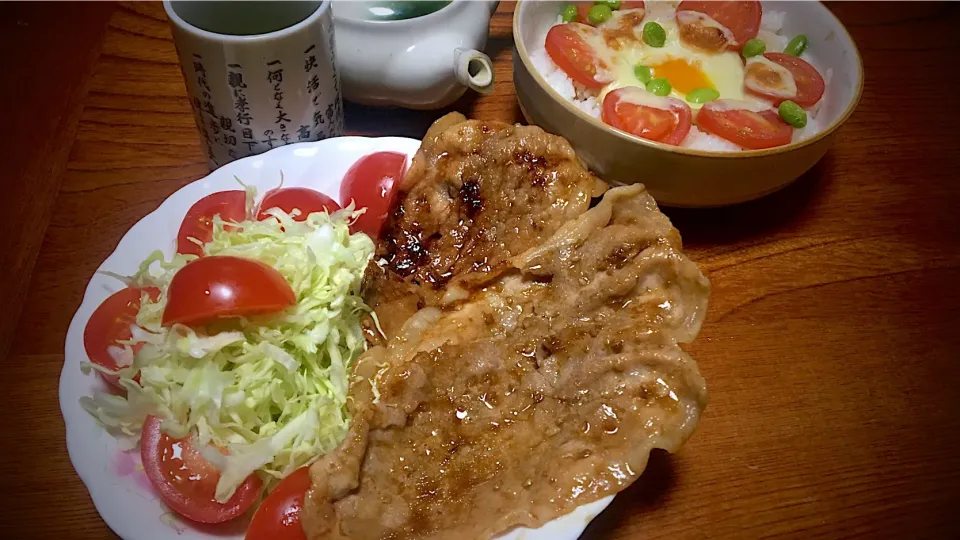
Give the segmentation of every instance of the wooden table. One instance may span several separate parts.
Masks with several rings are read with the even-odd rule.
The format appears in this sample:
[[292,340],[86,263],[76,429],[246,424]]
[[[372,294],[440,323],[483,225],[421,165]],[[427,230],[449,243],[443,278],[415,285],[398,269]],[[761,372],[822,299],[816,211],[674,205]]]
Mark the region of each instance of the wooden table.
[[[848,26],[863,54],[867,84],[858,110],[840,131],[834,148],[813,171],[784,191],[753,203],[713,211],[667,211],[682,233],[689,253],[709,275],[714,288],[707,324],[691,350],[708,382],[712,400],[692,441],[676,456],[655,455],[645,475],[588,527],[587,539],[818,537],[960,538],[960,369],[960,160],[957,70],[960,5],[859,3],[830,5]],[[0,466],[0,537],[13,538],[112,538],[67,459],[57,395],[65,331],[90,277],[127,229],[177,189],[207,173],[166,22],[159,4],[3,4],[0,26],[4,71],[0,94],[6,127],[3,133],[5,202],[0,271],[0,352],[6,353],[0,395],[4,396]],[[497,60],[497,90],[491,97],[462,99],[455,107],[476,118],[520,121],[511,83],[510,5],[502,5],[492,24],[491,55]],[[347,107],[348,130],[353,133],[419,137],[437,114]]]

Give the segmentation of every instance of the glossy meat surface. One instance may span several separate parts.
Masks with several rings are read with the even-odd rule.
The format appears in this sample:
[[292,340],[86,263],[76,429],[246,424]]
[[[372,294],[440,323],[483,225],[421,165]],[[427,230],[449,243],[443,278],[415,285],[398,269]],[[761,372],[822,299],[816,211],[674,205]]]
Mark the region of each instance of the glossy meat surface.
[[484,277],[485,286],[446,306],[425,294],[426,306],[404,321],[385,346],[372,347],[358,362],[352,391],[353,424],[345,443],[311,467],[313,485],[302,519],[310,539],[488,539],[517,526],[536,527],[581,505],[625,489],[643,470],[652,447],[674,451],[692,434],[707,399],[705,386],[694,361],[677,345],[694,339],[705,312],[710,283],[681,252],[679,235],[641,185],[611,189],[597,206],[515,251],[499,254],[498,270]]
[[496,122],[469,121],[456,112],[439,119],[427,134],[403,181],[395,209],[385,224],[377,252],[365,278],[365,297],[378,314],[385,334],[391,336],[420,307],[448,305],[462,300],[509,268],[509,259],[550,237],[560,226],[586,212],[592,197],[600,194],[606,186],[583,167],[567,141],[533,126],[517,126]]

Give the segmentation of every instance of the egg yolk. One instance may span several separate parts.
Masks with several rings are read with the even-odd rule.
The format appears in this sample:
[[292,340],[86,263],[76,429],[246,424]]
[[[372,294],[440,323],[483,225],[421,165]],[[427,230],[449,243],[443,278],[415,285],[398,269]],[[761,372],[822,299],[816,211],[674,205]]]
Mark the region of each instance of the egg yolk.
[[690,64],[686,59],[671,59],[658,65],[652,66],[653,76],[657,78],[664,78],[668,80],[673,88],[679,92],[685,94],[699,88],[713,88],[713,84],[697,66]]

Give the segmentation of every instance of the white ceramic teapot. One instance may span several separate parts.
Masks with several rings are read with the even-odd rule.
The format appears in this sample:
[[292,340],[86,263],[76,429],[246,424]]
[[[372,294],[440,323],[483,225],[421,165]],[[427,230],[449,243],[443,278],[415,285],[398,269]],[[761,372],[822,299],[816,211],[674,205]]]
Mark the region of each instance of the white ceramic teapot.
[[[342,78],[342,91],[346,99],[367,105],[392,105],[415,109],[435,109],[445,107],[457,99],[469,88],[483,94],[492,91],[494,80],[493,63],[482,51],[486,44],[490,18],[497,5],[498,1],[454,0],[447,2],[422,2],[412,3],[346,0],[333,3],[337,66]],[[377,14],[390,15],[391,5],[411,4],[423,11],[434,10],[426,14],[398,20],[377,19]]]

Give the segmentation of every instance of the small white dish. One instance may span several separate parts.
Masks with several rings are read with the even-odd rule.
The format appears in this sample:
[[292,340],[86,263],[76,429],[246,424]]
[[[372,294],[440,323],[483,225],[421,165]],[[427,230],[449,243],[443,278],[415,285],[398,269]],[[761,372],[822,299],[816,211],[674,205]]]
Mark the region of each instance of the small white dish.
[[464,94],[468,88],[483,94],[491,92],[494,84],[493,62],[482,51],[486,44],[490,18],[498,3],[494,0],[454,0],[438,10],[418,17],[400,20],[368,20],[363,16],[373,2],[340,0],[333,3],[337,66],[341,74],[344,97],[350,101],[370,105],[388,105],[416,109],[437,109],[447,106]]
[[[413,139],[390,137],[381,138],[341,137],[316,142],[293,144],[229,163],[209,175],[178,190],[130,229],[88,283],[82,302],[70,324],[65,343],[65,363],[60,377],[59,398],[66,429],[67,448],[71,461],[87,488],[99,513],[110,528],[125,540],[152,540],[170,538],[181,540],[242,540],[248,522],[242,518],[221,527],[205,527],[189,523],[169,511],[158,498],[141,467],[139,452],[122,452],[116,443],[79,404],[79,398],[107,388],[99,376],[81,374],[80,363],[88,360],[83,344],[83,331],[91,314],[104,299],[125,286],[119,281],[100,272],[108,271],[124,275],[134,274],[142,260],[159,248],[168,257],[174,253],[176,235],[185,213],[194,202],[211,193],[239,188],[235,177],[263,193],[279,184],[281,172],[286,187],[309,187],[338,199],[341,179],[351,165],[362,156],[376,151],[396,151],[412,156],[421,143]],[[573,512],[536,530],[519,529],[502,536],[500,540],[576,540],[590,521],[610,503],[612,496],[578,508]]]

